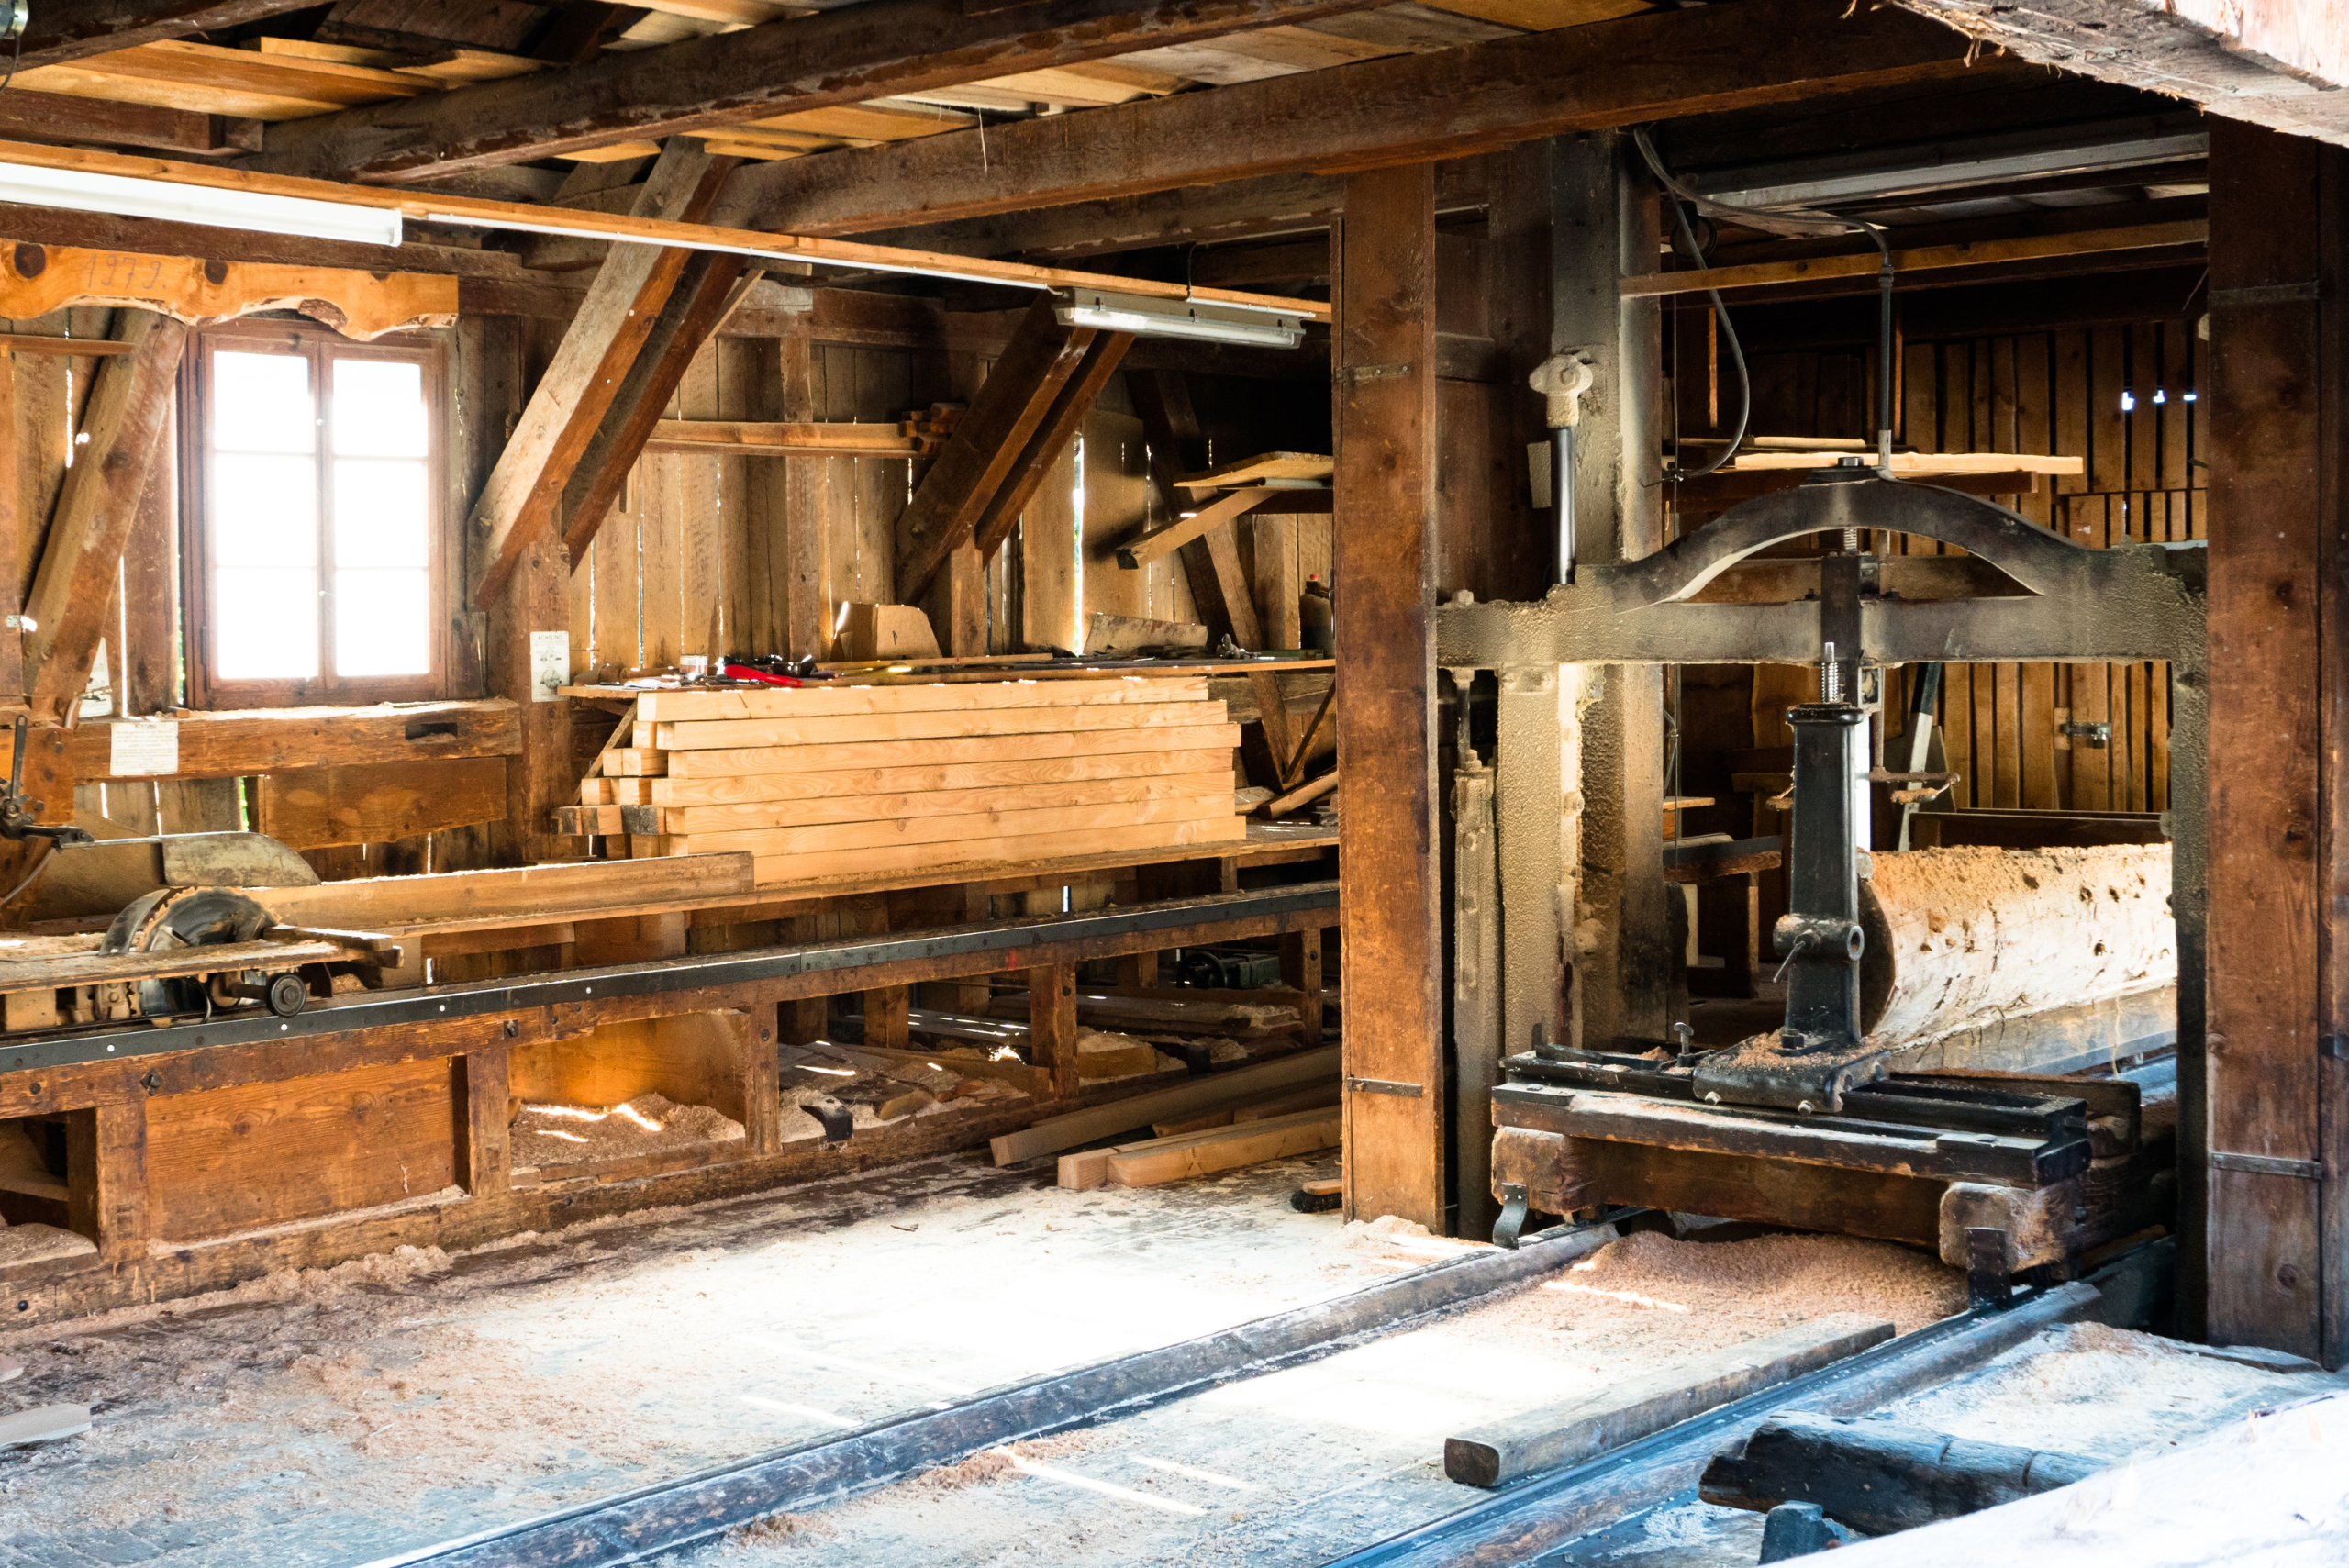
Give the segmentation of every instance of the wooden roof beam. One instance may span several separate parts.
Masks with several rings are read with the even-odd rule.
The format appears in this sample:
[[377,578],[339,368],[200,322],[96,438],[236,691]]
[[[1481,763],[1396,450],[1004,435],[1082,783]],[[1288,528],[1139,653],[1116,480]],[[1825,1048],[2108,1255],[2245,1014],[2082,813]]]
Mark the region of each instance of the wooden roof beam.
[[31,17],[17,67],[24,70],[65,63],[119,50],[272,17],[312,6],[317,0],[41,0],[31,7]]
[[952,0],[867,0],[859,4],[651,50],[616,52],[572,68],[470,86],[418,100],[367,106],[273,126],[253,169],[377,183],[398,183],[732,125],[785,114],[847,105],[1362,9],[1374,0],[1051,0],[981,9]]
[[984,155],[975,131],[956,132],[875,149],[790,160],[747,171],[729,195],[724,221],[837,236],[1071,203],[1128,197],[1192,184],[1459,158],[1539,138],[2015,68],[1987,53],[1968,65],[1968,40],[1921,18],[1887,9],[1845,16],[1842,0],[1742,0],[1738,4],[1656,13],[1013,124],[986,128]]
[[[615,246],[569,327],[475,503],[472,521],[480,575],[474,602],[484,606],[496,599],[527,550],[551,528],[564,485],[592,441],[695,252],[647,246]],[[634,217],[692,221],[704,213],[735,161],[711,158],[695,139],[683,138],[667,145],[639,197]]]

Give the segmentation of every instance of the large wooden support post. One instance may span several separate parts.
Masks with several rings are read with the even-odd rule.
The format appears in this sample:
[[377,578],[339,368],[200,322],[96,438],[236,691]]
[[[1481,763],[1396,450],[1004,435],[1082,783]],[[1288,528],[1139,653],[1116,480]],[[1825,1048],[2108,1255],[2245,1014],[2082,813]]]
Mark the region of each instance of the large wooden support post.
[[[1660,379],[1660,315],[1653,300],[1623,300],[1617,286],[1620,276],[1654,268],[1659,215],[1653,183],[1631,169],[1629,137],[1607,131],[1560,140],[1553,146],[1553,349],[1591,355],[1596,379],[1582,402],[1575,488],[1580,561],[1595,563],[1640,559],[1662,547],[1657,400]],[[1588,672],[1589,689],[1578,694],[1580,775],[1566,785],[1580,795],[1579,887],[1574,906],[1575,1006],[1581,1041],[1602,1049],[1617,1036],[1662,1039],[1669,1021],[1675,971],[1662,862],[1663,734],[1661,672],[1653,665],[1616,665]]]
[[2349,152],[2229,121],[2212,121],[2210,288],[2210,837],[2208,986],[2208,1337],[2343,1362],[2349,1300],[2349,1220],[2341,1189],[2349,1173],[2349,505],[2343,398],[2349,394],[2349,301],[2343,298]]
[[1340,241],[1334,250],[1336,319],[1332,356],[1339,516],[1334,559],[1339,751],[1347,770],[1341,848],[1345,1106],[1343,1162],[1348,1218],[1397,1215],[1440,1232],[1446,1228],[1443,1113],[1445,1097],[1432,617],[1435,540],[1434,168],[1422,163],[1348,176]]
[[[1581,672],[1551,663],[1504,667],[1497,673],[1497,730],[1493,790],[1500,904],[1499,1042],[1503,1053],[1525,1050],[1538,1026],[1554,1041],[1572,1039],[1567,941],[1575,901],[1579,815],[1564,810],[1567,755],[1576,738],[1575,706],[1561,696],[1567,685],[1579,685]],[[1529,377],[1555,350],[1553,145],[1544,139],[1513,147],[1488,158],[1487,318],[1497,355],[1503,400],[1494,437],[1519,472],[1515,454],[1546,439],[1545,401],[1529,385]],[[1512,596],[1533,599],[1547,582],[1549,550],[1540,550],[1543,574]],[[1554,528],[1554,511],[1531,512],[1531,530],[1547,537]]]

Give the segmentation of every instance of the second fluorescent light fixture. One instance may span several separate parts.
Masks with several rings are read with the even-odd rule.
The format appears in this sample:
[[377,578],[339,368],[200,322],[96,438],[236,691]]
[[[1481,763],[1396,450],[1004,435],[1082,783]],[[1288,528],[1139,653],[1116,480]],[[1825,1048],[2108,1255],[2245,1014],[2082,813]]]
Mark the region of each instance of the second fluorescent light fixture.
[[1254,311],[1196,301],[1167,300],[1079,288],[1056,302],[1055,314],[1062,325],[1149,337],[1179,338],[1237,345],[1295,349],[1303,341],[1304,327],[1302,316]]
[[0,163],[0,202],[106,214],[290,236],[395,247],[402,243],[402,217],[398,211],[330,202],[38,166]]

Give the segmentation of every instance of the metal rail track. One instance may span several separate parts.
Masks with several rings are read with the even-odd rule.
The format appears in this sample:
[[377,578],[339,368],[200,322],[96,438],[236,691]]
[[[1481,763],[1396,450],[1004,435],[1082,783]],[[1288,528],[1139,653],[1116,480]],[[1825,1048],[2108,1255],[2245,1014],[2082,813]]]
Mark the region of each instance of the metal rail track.
[[1544,1231],[1514,1251],[1486,1251],[1419,1269],[1332,1299],[1251,1321],[1198,1338],[1009,1385],[946,1407],[885,1420],[838,1437],[773,1451],[508,1526],[379,1560],[369,1568],[616,1568],[715,1540],[731,1529],[782,1512],[821,1506],[1001,1444],[1121,1417],[1228,1382],[1277,1371],[1407,1327],[1426,1316],[1539,1278],[1616,1238],[1610,1221]]

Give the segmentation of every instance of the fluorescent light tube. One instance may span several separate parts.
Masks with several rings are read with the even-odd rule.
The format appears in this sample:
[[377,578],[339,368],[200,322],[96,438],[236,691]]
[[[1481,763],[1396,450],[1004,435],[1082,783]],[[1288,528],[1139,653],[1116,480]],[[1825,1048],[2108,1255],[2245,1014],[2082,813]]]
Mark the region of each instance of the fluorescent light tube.
[[1300,317],[1275,314],[1250,316],[1236,308],[1079,289],[1055,306],[1056,317],[1063,325],[1143,336],[1186,339],[1239,345],[1294,349],[1303,341],[1303,324]]
[[402,216],[395,210],[68,170],[0,163],[0,202],[94,212],[267,233],[395,247],[402,243]]

